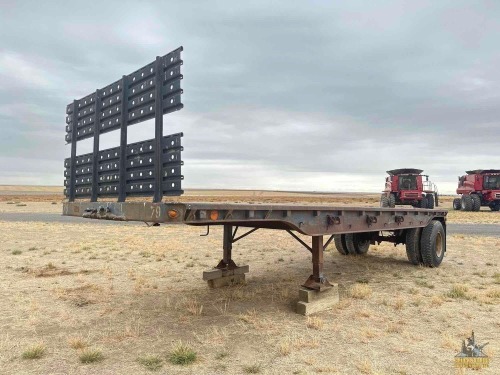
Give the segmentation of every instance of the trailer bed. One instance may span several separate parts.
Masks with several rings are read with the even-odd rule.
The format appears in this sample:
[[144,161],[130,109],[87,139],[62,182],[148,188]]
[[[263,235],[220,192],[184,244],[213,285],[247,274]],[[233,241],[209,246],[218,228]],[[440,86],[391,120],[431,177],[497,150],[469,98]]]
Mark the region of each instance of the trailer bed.
[[194,203],[110,202],[87,202],[65,202],[63,208],[63,215],[105,220],[138,221],[149,223],[202,225],[230,225],[244,227],[291,230],[310,236],[346,233],[389,231],[420,227],[424,227],[433,219],[440,219],[444,224],[447,211],[425,209],[399,208],[357,207],[288,204],[248,204],[226,203]]

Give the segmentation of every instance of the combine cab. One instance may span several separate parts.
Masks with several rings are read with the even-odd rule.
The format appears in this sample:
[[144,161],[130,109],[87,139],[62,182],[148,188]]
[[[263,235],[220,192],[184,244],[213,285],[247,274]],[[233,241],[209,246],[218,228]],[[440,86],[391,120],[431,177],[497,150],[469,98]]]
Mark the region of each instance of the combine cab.
[[425,208],[432,209],[438,206],[438,195],[437,186],[429,180],[428,175],[422,175],[423,170],[406,168],[404,169],[398,169],[387,171],[389,175],[386,179],[385,188],[380,201],[381,207],[395,207],[395,205],[411,205],[418,208]]
[[480,170],[466,171],[467,174],[459,177],[458,187],[456,193],[461,194],[461,198],[455,198],[453,202],[453,207],[455,210],[474,211],[479,211],[481,206],[488,206],[493,211],[500,211],[500,170],[489,169],[491,170]]

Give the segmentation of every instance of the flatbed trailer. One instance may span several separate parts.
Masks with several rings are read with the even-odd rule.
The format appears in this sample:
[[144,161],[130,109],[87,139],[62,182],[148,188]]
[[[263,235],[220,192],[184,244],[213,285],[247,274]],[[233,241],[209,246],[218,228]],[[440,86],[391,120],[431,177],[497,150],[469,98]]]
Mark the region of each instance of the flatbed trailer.
[[[396,244],[405,244],[408,258],[412,264],[436,267],[440,265],[446,250],[446,210],[409,208],[354,207],[309,205],[206,203],[188,203],[164,202],[164,196],[181,196],[182,133],[163,136],[163,115],[182,108],[180,83],[181,51],[180,47],[129,75],[68,105],[66,111],[66,141],[71,144],[71,157],[65,160],[65,192],[67,199],[63,206],[63,215],[102,220],[137,221],[154,224],[208,226],[207,235],[211,226],[223,226],[222,256],[220,262],[212,269],[204,272],[203,277],[212,288],[243,282],[250,267],[236,264],[231,253],[233,244],[260,229],[285,230],[312,254],[312,272],[299,291],[298,312],[308,314],[325,308],[338,301],[338,288],[329,282],[323,271],[323,251],[333,240],[338,252],[344,255],[366,254],[370,244],[386,241]],[[131,144],[127,143],[127,126],[155,118],[155,138]],[[99,150],[99,134],[120,129],[120,146],[111,149]],[[93,153],[76,156],[76,142],[92,137],[94,141]],[[131,197],[154,197],[152,202],[126,201]],[[310,237],[310,242],[300,237],[296,233]],[[241,235],[240,228],[249,228]]]
[[[209,231],[210,226],[223,226],[222,256],[220,262],[211,270],[204,272],[203,278],[213,287],[241,283],[245,278],[244,274],[249,271],[249,266],[238,266],[233,259],[232,252],[233,244],[259,229],[285,230],[311,253],[312,263],[312,273],[301,286],[312,291],[321,292],[333,287],[323,271],[323,251],[334,239],[338,250],[345,255],[351,255],[345,245],[346,235],[350,235],[347,240],[355,250],[368,242],[372,244],[387,241],[396,244],[405,244],[409,260],[415,264],[422,264],[433,267],[439,266],[446,250],[446,210],[363,207],[338,207],[305,205],[212,203],[90,202],[79,202],[65,202],[63,208],[64,215],[100,220],[137,221],[154,224],[207,226]],[[299,237],[296,233],[311,237],[310,244]],[[239,227],[248,229],[243,233],[238,233]],[[308,301],[312,297],[304,297]],[[427,253],[421,252],[425,248]]]

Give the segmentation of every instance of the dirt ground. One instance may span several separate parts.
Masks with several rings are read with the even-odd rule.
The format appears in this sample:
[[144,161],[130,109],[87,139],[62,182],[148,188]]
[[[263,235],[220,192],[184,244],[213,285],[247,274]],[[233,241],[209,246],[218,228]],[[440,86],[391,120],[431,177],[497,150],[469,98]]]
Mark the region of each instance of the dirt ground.
[[[202,271],[215,266],[221,258],[222,230],[214,227],[209,237],[200,237],[205,228],[182,226],[151,227],[127,223],[101,225],[94,221],[59,223],[0,221],[0,373],[8,374],[150,374],[145,359],[154,357],[158,374],[330,374],[454,374],[453,357],[460,350],[461,342],[474,330],[479,343],[489,342],[484,351],[491,357],[490,368],[470,373],[500,374],[500,238],[449,236],[446,258],[438,269],[415,267],[407,262],[404,246],[374,245],[366,256],[351,257],[341,256],[332,245],[327,249],[325,271],[330,281],[340,284],[341,302],[333,309],[307,318],[294,313],[299,285],[311,274],[310,254],[288,234],[280,231],[260,230],[235,244],[233,250],[235,262],[251,266],[246,285],[210,290],[201,279]],[[186,194],[181,200],[378,205],[378,195],[268,193],[264,192],[192,192]],[[0,212],[62,212],[60,192],[47,190],[40,194],[27,190],[25,194],[0,189]],[[500,214],[487,211],[475,213],[451,212],[447,221],[465,223],[500,223]],[[196,352],[196,362],[183,366],[171,364],[168,356],[180,341]],[[96,349],[102,354],[101,360],[87,364],[80,363],[81,353]],[[34,344],[42,348],[39,359],[23,359]],[[445,198],[443,205],[449,209],[452,197]]]

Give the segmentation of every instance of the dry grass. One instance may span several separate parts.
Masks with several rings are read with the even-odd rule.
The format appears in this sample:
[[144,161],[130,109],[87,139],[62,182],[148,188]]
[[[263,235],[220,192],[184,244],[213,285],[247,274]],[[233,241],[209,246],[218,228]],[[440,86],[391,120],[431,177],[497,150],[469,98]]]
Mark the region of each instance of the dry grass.
[[362,329],[361,332],[364,338],[368,339],[372,339],[376,337],[377,337],[377,333],[371,328],[370,327],[366,327]]
[[399,334],[403,332],[403,327],[399,324],[393,323],[389,323],[386,328],[386,332],[388,333],[395,334]]
[[500,297],[500,289],[496,288],[496,289],[489,290],[486,294],[486,296],[490,298],[499,299]]
[[160,357],[156,355],[146,355],[138,358],[137,361],[148,370],[151,371],[156,371],[160,370],[163,366],[163,359]]
[[254,365],[247,365],[243,366],[243,369],[244,373],[251,374],[257,374],[261,372],[261,366],[257,364],[252,364]]
[[39,343],[31,346],[24,350],[22,354],[22,358],[25,359],[39,359],[43,357],[46,353],[46,347],[43,343]]
[[319,317],[314,316],[312,317],[308,317],[307,320],[307,327],[313,329],[317,330],[321,330],[323,327],[324,323],[323,319],[319,318]]
[[203,311],[203,305],[199,303],[196,299],[189,299],[185,301],[184,300],[183,307],[189,314],[196,316],[198,316],[202,315]]
[[394,309],[398,311],[402,310],[405,306],[405,300],[403,298],[399,297],[394,301]]
[[356,283],[350,288],[349,293],[350,297],[351,297],[355,299],[366,299],[371,297],[372,293],[372,289],[369,285]]
[[78,337],[74,337],[68,338],[68,344],[71,348],[76,350],[85,348],[88,346],[88,342],[82,337],[80,336],[76,336]]
[[319,342],[317,338],[309,336],[288,335],[281,340],[278,345],[278,353],[282,356],[287,356],[296,351],[318,348],[319,346]]
[[78,357],[80,362],[84,364],[88,364],[98,362],[102,362],[100,361],[104,360],[104,355],[103,355],[101,350],[94,348],[83,348],[85,349],[81,350]]
[[450,334],[447,332],[446,332],[441,335],[442,336],[441,341],[441,347],[447,349],[453,349],[453,350],[457,349],[459,341]]
[[372,374],[373,372],[373,367],[371,363],[367,360],[363,360],[363,361],[357,363],[356,366],[360,373],[365,374]]
[[196,361],[197,355],[196,353],[189,345],[185,344],[181,341],[180,341],[174,345],[169,355],[169,359],[170,363],[177,365],[181,365],[183,366],[191,364]]
[[[500,251],[500,239],[450,235],[445,260],[439,270],[408,265],[403,246],[375,245],[365,257],[343,257],[333,249],[325,254],[324,272],[331,282],[339,283],[341,300],[332,310],[305,318],[294,313],[298,287],[310,273],[310,254],[285,233],[262,230],[236,243],[232,249],[237,264],[251,264],[246,285],[212,290],[201,279],[201,270],[211,268],[220,261],[222,228],[213,227],[209,237],[198,237],[205,229],[194,227],[147,227],[139,223],[104,223],[83,220],[75,223],[11,222],[0,220],[0,240],[5,257],[0,257],[0,284],[5,293],[0,304],[0,358],[3,374],[42,373],[73,373],[78,366],[84,373],[146,373],[161,365],[157,373],[244,373],[246,367],[256,366],[261,373],[305,374],[314,373],[336,373],[411,374],[448,373],[455,350],[473,328],[480,342],[490,341],[489,349],[494,357],[500,352],[500,344],[493,337],[500,337],[498,286],[500,279],[497,256]],[[34,212],[60,214],[61,206],[27,200],[22,196],[8,200],[29,202],[27,208],[0,203],[0,212]],[[196,352],[196,360],[185,368],[169,362],[170,345],[180,340]],[[78,354],[95,346],[106,348],[104,362],[84,366],[78,363]],[[20,353],[32,342],[51,343],[40,361],[22,360]],[[301,196],[254,196],[247,194],[233,200],[300,203]],[[356,204],[355,198],[312,196],[304,200],[316,204]],[[455,284],[467,287],[464,298],[447,296],[456,292]],[[204,196],[188,195],[185,200],[204,200]],[[422,348],[432,348],[432,356],[422,355]],[[224,196],[208,199],[221,202]],[[493,367],[483,373],[496,373]],[[12,255],[13,250],[20,250],[22,254]]]
[[445,294],[446,297],[451,298],[458,299],[456,298],[464,299],[468,299],[469,297],[468,293],[469,289],[467,285],[461,284],[454,284],[450,290],[446,293]]

